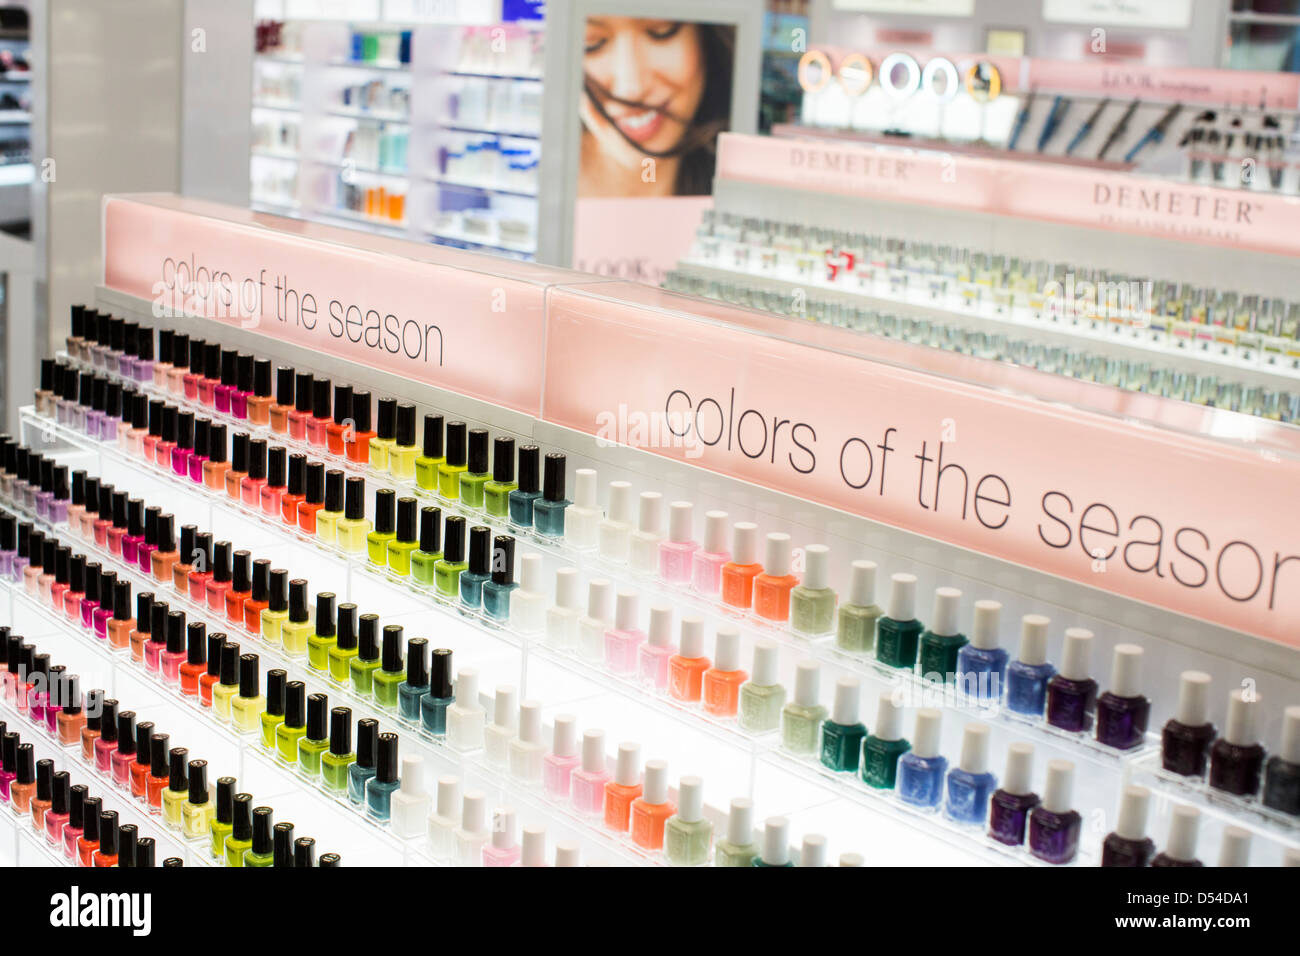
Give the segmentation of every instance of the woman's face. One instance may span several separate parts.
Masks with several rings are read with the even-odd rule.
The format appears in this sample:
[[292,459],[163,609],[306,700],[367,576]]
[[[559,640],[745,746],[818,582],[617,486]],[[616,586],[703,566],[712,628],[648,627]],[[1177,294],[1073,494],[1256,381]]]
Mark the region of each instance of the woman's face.
[[584,69],[595,96],[617,129],[603,118],[586,95],[581,98],[581,120],[605,149],[628,165],[638,164],[645,155],[629,144],[629,140],[646,153],[667,153],[679,144],[698,108],[704,91],[705,74],[698,26],[677,21],[618,17],[592,17],[586,23]]

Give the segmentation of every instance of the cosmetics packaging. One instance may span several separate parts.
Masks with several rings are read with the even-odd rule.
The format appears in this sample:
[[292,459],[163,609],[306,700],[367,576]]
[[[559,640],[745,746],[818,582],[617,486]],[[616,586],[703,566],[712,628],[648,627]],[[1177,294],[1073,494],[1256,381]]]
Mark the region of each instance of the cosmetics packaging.
[[289,433],[289,416],[294,411],[295,395],[295,374],[292,368],[280,365],[276,370],[276,380],[275,401],[269,408],[269,424],[272,431],[281,436]]
[[276,728],[276,747],[278,760],[286,766],[293,767],[298,764],[298,743],[306,733],[306,685],[300,681],[289,681],[285,687],[285,696],[284,719]]
[[1245,829],[1235,826],[1226,826],[1223,830],[1219,857],[1217,863],[1218,867],[1245,867],[1250,865],[1249,860],[1251,840],[1251,832]]
[[1210,753],[1209,785],[1214,789],[1240,796],[1252,796],[1258,792],[1265,749],[1258,743],[1256,718],[1258,699],[1242,690],[1236,690],[1230,695],[1228,713],[1223,735],[1211,745]]
[[397,707],[399,685],[406,679],[406,669],[403,657],[404,628],[399,625],[384,625],[382,632],[381,657],[380,668],[372,673],[372,695],[377,705],[386,710],[395,711]]
[[1284,709],[1280,748],[1267,762],[1262,800],[1265,806],[1292,816],[1300,816],[1300,706],[1291,706]]
[[[339,534],[339,523],[344,519],[345,487],[345,476],[341,470],[332,469],[325,472],[323,505],[314,515],[306,517],[309,523],[314,522],[314,529],[317,536],[326,546],[337,546]],[[300,512],[300,525],[304,516]]]
[[672,645],[672,609],[668,605],[650,608],[650,618],[644,642],[637,647],[635,668],[639,682],[642,686],[662,693],[668,691],[670,662],[675,650]]
[[635,591],[618,591],[615,601],[614,626],[607,631],[604,638],[604,660],[607,668],[617,674],[630,674],[636,670],[638,651],[646,639],[645,633],[639,628],[638,597]]
[[669,659],[669,694],[676,700],[688,703],[696,703],[702,700],[704,674],[711,668],[711,661],[703,654],[704,642],[704,621],[698,617],[683,617],[681,622],[678,652]]
[[1102,867],[1144,867],[1149,864],[1155,852],[1154,843],[1145,835],[1151,792],[1144,787],[1131,785],[1126,787],[1122,795],[1116,828],[1103,840],[1101,863]]
[[1140,668],[1143,654],[1142,647],[1131,644],[1119,644],[1114,648],[1110,689],[1098,697],[1096,707],[1096,738],[1101,744],[1122,750],[1132,749],[1144,743],[1150,709],[1150,701],[1141,694]]
[[455,702],[445,708],[447,742],[455,751],[466,752],[479,749],[484,746],[486,714],[478,699],[478,671],[463,667],[458,673],[454,691]]
[[613,778],[606,781],[604,788],[604,807],[603,814],[605,827],[619,833],[626,833],[629,828],[632,803],[642,795],[642,784],[640,772],[640,745],[632,742],[626,742],[619,745]]
[[211,824],[215,814],[215,808],[209,796],[207,769],[207,761],[200,759],[189,761],[188,770],[188,797],[182,808],[182,829],[186,839],[193,841],[209,840],[211,836]]
[[491,570],[489,578],[481,585],[481,599],[484,612],[490,618],[497,621],[509,620],[512,595],[518,587],[514,580],[515,548],[515,539],[509,535],[496,535],[492,542],[490,566]]
[[380,733],[375,760],[376,774],[365,782],[365,803],[368,817],[381,822],[387,822],[391,815],[391,798],[400,785],[398,755],[398,735],[391,733]]
[[396,408],[396,433],[394,446],[389,452],[389,473],[399,481],[413,480],[416,461],[421,450],[416,444],[416,410],[413,404],[401,403]]
[[[303,470],[304,475],[302,500],[297,503],[295,518],[297,526],[304,532],[310,535],[317,535],[317,518],[325,503],[326,474],[324,464],[318,461],[311,461],[304,464]],[[286,510],[285,519],[288,524],[288,514]],[[293,472],[291,459],[291,478]]]
[[1038,795],[1032,791],[1032,777],[1033,747],[1028,743],[1017,741],[1008,745],[1006,767],[1001,787],[993,793],[989,803],[989,837],[1001,843],[1013,846],[1019,846],[1025,843],[1029,814],[1040,802]]
[[248,734],[256,732],[266,703],[260,691],[259,657],[255,654],[244,654],[239,657],[239,693],[230,701],[231,713],[231,721],[237,733]]
[[753,805],[750,800],[743,798],[734,798],[729,807],[725,837],[717,842],[714,858],[714,865],[720,867],[751,867],[760,850],[753,838]]
[[266,479],[258,494],[258,505],[262,513],[273,518],[281,517],[284,509],[284,499],[287,492],[287,452],[283,446],[276,446],[269,449],[267,454]]
[[483,851],[493,835],[488,820],[486,795],[480,791],[472,790],[465,792],[463,797],[460,824],[453,831],[455,850],[454,859],[458,866],[478,867],[483,865]]
[[917,672],[923,679],[933,683],[944,683],[954,681],[957,669],[957,656],[960,650],[967,642],[965,635],[960,632],[958,621],[960,612],[961,590],[949,587],[936,588],[930,627],[921,634],[918,643]]
[[[267,620],[265,612],[270,609],[272,567],[269,559],[262,558],[252,561],[251,591],[244,603],[244,629],[254,636],[260,635],[269,643],[278,644],[280,640],[280,624],[287,616],[287,596],[284,590],[280,590],[277,595],[282,604],[271,617],[271,622],[274,626],[274,637],[267,636],[264,629],[264,624]],[[280,578],[282,586],[287,588],[287,572]]]
[[694,775],[680,778],[678,789],[678,800],[675,813],[668,817],[663,828],[663,848],[665,857],[670,864],[677,866],[696,866],[706,864],[710,857],[713,831],[712,824],[703,816],[703,781]]
[[[802,660],[796,667],[793,699],[782,708],[780,715],[782,746],[789,752],[801,755],[819,754],[821,745],[821,725],[827,714],[826,708],[819,703],[820,667],[816,661]],[[757,649],[754,674],[758,673]],[[745,705],[742,696],[742,713]]]
[[434,859],[441,863],[449,863],[455,860],[455,832],[460,823],[461,799],[459,777],[445,775],[438,778],[435,799],[426,823],[429,850]]
[[[597,503],[597,475],[594,469],[580,468],[575,471],[573,502],[566,511],[564,534],[566,546],[579,551],[593,550],[598,544],[599,527],[603,514]],[[488,514],[496,514],[492,510],[492,501],[488,499]],[[492,487],[490,482],[488,488],[489,494]],[[513,468],[510,476],[513,482]]]
[[964,727],[960,761],[948,772],[945,811],[948,818],[962,824],[983,825],[987,815],[989,800],[997,785],[995,776],[987,770],[990,729],[987,724],[972,722]]
[[415,460],[415,478],[417,486],[425,490],[436,491],[438,487],[438,468],[445,462],[444,449],[444,421],[443,416],[428,414],[423,418],[421,454]]
[[386,560],[388,568],[394,573],[405,577],[411,573],[411,556],[419,546],[417,527],[418,501],[412,497],[403,497],[396,501],[396,531],[393,539],[388,542],[386,550]]
[[275,753],[277,745],[276,729],[284,722],[287,691],[287,672],[281,669],[272,669],[267,672],[265,686],[264,709],[259,718],[261,731],[260,742],[263,749],[269,753]]
[[1194,807],[1184,804],[1174,805],[1171,811],[1169,831],[1165,849],[1152,859],[1151,866],[1158,868],[1189,867],[1200,867],[1204,865],[1197,859],[1196,850],[1199,833],[1200,811]]
[[1201,778],[1205,775],[1209,748],[1215,736],[1215,728],[1207,719],[1210,676],[1198,671],[1184,671],[1180,678],[1178,701],[1175,714],[1162,728],[1162,765],[1165,770],[1181,775]]
[[351,659],[349,667],[352,686],[354,692],[364,697],[370,696],[373,689],[373,675],[381,666],[379,644],[379,620],[376,614],[362,614],[359,619],[357,643],[357,652]]
[[675,501],[669,507],[669,536],[659,543],[659,576],[670,584],[685,584],[691,581],[694,558],[700,547],[693,537],[693,506],[690,502]]
[[739,689],[748,676],[740,667],[740,631],[730,625],[722,625],[716,632],[713,666],[704,672],[702,680],[702,702],[704,711],[716,717],[732,717],[736,715],[739,698]]
[[[525,554],[519,558],[519,583],[509,600],[509,621],[512,630],[522,634],[530,635],[542,632],[545,624],[547,597],[543,589],[544,564],[539,554]],[[665,655],[663,668],[664,682],[661,686],[666,686],[667,660]],[[643,657],[645,650],[644,646],[640,653]]]
[[[467,470],[467,435],[468,425],[464,422],[457,421],[446,423],[445,460],[438,467],[439,482],[438,489],[440,496],[447,500],[458,500],[460,496],[459,486],[461,474]],[[521,460],[521,486],[523,465]],[[521,448],[521,457],[525,449]],[[531,512],[529,524],[531,527]]]
[[189,796],[188,769],[189,753],[187,748],[177,747],[171,749],[168,754],[168,787],[161,792],[161,806],[163,821],[171,829],[180,832],[184,827],[183,810]]
[[335,383],[334,390],[332,420],[326,427],[326,446],[328,451],[335,456],[345,456],[347,443],[353,423],[353,391],[350,385]]
[[306,654],[309,667],[321,671],[326,671],[330,665],[330,652],[337,644],[335,603],[336,597],[333,592],[319,592],[316,597],[316,612],[312,633],[308,635],[306,643]]
[[331,383],[329,379],[313,378],[311,385],[311,414],[304,423],[304,438],[306,442],[321,449],[327,449],[328,428],[332,422],[331,407]]
[[222,646],[220,656],[219,679],[212,689],[212,709],[214,716],[219,722],[228,723],[232,717],[232,702],[240,690],[239,662],[240,652],[239,645],[227,640]]
[[1047,632],[1051,621],[1042,615],[1030,614],[1023,617],[1017,658],[1008,665],[1006,705],[1013,712],[1032,717],[1042,717],[1046,707],[1048,681],[1056,674],[1055,668],[1046,661]]
[[[606,517],[598,523],[598,548],[602,558],[620,564],[626,563],[629,559],[632,510],[632,489],[630,483],[623,481],[614,481],[609,484],[609,495]],[[520,471],[520,484],[522,489],[524,481],[524,462],[521,448]],[[528,520],[531,525],[531,513]]]
[[395,540],[396,520],[396,494],[392,489],[382,488],[375,492],[374,527],[367,535],[367,549],[369,562],[372,566],[385,567],[388,562],[388,544]]
[[[334,623],[334,636],[327,649],[327,665],[330,677],[336,683],[346,685],[350,680],[351,662],[358,654],[357,619],[357,606],[351,602],[338,605],[336,623]],[[321,615],[318,607],[318,628]]]
[[898,757],[897,778],[897,788],[899,796],[903,801],[919,808],[934,808],[938,806],[943,794],[943,784],[948,764],[939,751],[942,714],[940,710],[925,708],[917,712],[912,749]]
[[466,470],[459,476],[459,497],[465,507],[478,511],[484,510],[485,505],[484,494],[485,485],[494,477],[489,470],[489,434],[486,429],[476,428],[467,432],[467,461]]
[[270,359],[257,359],[252,364],[252,392],[242,399],[245,406],[247,419],[254,425],[263,426],[270,424],[271,418],[271,408],[275,400],[272,393],[272,365]]
[[509,741],[516,735],[517,703],[517,689],[512,685],[501,685],[496,688],[493,704],[492,719],[485,730],[484,747],[488,762],[499,767],[505,767],[508,762]]
[[[344,453],[349,461],[364,465],[369,463],[370,442],[377,434],[372,428],[372,397],[369,391],[352,391],[350,405],[352,422],[343,429]],[[336,389],[336,422],[339,398]]]
[[399,717],[414,724],[418,724],[421,718],[421,701],[428,694],[429,686],[427,640],[423,638],[413,638],[408,641],[404,673],[404,678],[396,687],[396,706]]
[[[280,623],[279,642],[288,656],[298,658],[306,655],[308,641],[314,630],[310,617],[308,598],[308,582],[304,579],[298,578],[289,581],[287,618]],[[272,571],[272,586],[273,594],[277,586],[276,571]],[[273,601],[268,610],[268,614],[277,602]],[[263,631],[267,632],[265,613]]]
[[570,714],[557,714],[553,721],[551,751],[542,757],[542,784],[547,797],[556,801],[567,802],[571,797],[571,775],[582,763],[577,747],[577,718]]
[[326,789],[335,793],[342,794],[348,790],[349,769],[356,759],[356,755],[352,748],[352,713],[349,707],[335,707],[330,713],[330,720],[328,749],[320,755],[320,778]]
[[491,529],[481,525],[472,527],[469,532],[469,545],[467,566],[458,574],[458,584],[461,602],[465,607],[476,608],[481,606],[483,585],[488,579],[491,567]]
[[612,779],[606,764],[604,730],[590,729],[583,733],[581,765],[572,771],[570,784],[572,805],[581,814],[591,817],[604,816],[605,785]]
[[645,763],[641,795],[631,802],[629,828],[633,843],[645,850],[656,851],[663,849],[667,820],[676,813],[676,808],[668,799],[669,788],[667,763],[662,760],[650,760]]
[[233,800],[231,832],[225,837],[224,848],[225,863],[229,867],[243,867],[246,853],[251,850],[253,841],[253,818],[252,795],[247,793],[234,794]]
[[255,807],[252,812],[252,839],[250,847],[244,852],[242,865],[247,868],[271,868],[274,864],[274,844],[273,811],[271,807]]
[[876,563],[868,560],[856,560],[852,563],[848,601],[839,608],[836,632],[836,645],[842,650],[852,653],[864,654],[872,651],[875,643],[875,633],[877,622],[884,613],[875,602]]
[[858,770],[862,744],[867,732],[858,717],[860,705],[860,683],[856,678],[844,677],[836,682],[834,699],[830,717],[822,723],[820,758],[822,765],[836,772],[854,772]]
[[958,690],[962,694],[983,702],[1000,701],[1005,683],[1009,655],[999,644],[998,634],[1001,603],[990,600],[977,600],[974,606],[974,615],[969,643],[958,649],[956,665]]
[[552,647],[564,650],[574,650],[579,646],[579,623],[583,615],[579,594],[580,581],[577,569],[572,567],[561,567],[555,571],[554,602],[546,611],[545,642]]
[[1042,802],[1030,812],[1028,839],[1030,851],[1034,856],[1049,863],[1062,864],[1073,861],[1077,853],[1083,818],[1072,807],[1074,764],[1064,760],[1053,760],[1048,763],[1046,780]]
[[297,742],[297,771],[310,781],[314,782],[321,776],[321,756],[329,747],[329,706],[326,694],[314,693],[307,697],[307,704],[305,731]]
[[415,837],[425,832],[430,806],[430,797],[424,786],[424,770],[422,757],[417,756],[404,756],[401,761],[400,786],[390,797],[390,828],[397,837],[404,839]]
[[362,806],[365,799],[366,784],[373,778],[376,772],[376,759],[379,738],[378,721],[372,718],[364,718],[357,721],[356,728],[356,759],[349,765],[347,790],[349,802],[357,806]]
[[656,572],[658,546],[662,539],[662,495],[652,491],[645,491],[640,494],[638,501],[638,520],[636,529],[629,534],[628,564],[632,571],[640,574],[649,575]]
[[1091,728],[1096,704],[1096,681],[1089,676],[1089,670],[1093,634],[1085,628],[1068,628],[1066,631],[1061,666],[1057,674],[1047,682],[1047,723],[1062,730],[1073,732],[1085,732]]

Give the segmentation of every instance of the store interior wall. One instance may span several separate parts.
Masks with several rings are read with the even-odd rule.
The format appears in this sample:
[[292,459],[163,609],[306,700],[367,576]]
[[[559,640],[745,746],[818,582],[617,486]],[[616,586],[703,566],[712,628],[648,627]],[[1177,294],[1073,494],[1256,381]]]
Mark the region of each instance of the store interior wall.
[[251,149],[251,130],[249,106],[252,98],[254,0],[185,0],[183,36],[190,46],[182,61],[181,146],[180,189],[185,195],[247,207],[250,200],[248,159]]

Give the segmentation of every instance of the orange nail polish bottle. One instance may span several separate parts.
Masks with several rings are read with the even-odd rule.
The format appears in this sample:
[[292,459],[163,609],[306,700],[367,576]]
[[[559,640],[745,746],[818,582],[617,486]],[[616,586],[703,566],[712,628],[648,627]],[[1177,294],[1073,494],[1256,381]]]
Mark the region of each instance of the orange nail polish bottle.
[[267,425],[270,421],[270,411],[273,401],[271,383],[272,362],[268,359],[259,359],[254,362],[253,385],[252,393],[247,400],[247,419],[256,425]]
[[619,748],[614,777],[605,784],[604,821],[606,827],[620,833],[626,833],[629,827],[632,802],[642,795],[640,771],[640,745],[635,743],[622,743]]
[[306,464],[303,500],[297,506],[297,522],[300,529],[310,535],[315,535],[317,524],[317,513],[322,509],[325,499],[326,468],[322,462],[313,461]]
[[247,476],[248,462],[248,449],[249,435],[245,432],[237,432],[232,436],[231,445],[231,463],[225,474],[225,488],[227,496],[238,502],[241,498],[241,488],[243,480]]
[[171,577],[172,570],[178,559],[178,555],[175,549],[174,529],[174,517],[169,514],[159,515],[157,523],[157,536],[158,546],[151,556],[151,568],[155,580],[166,583]]
[[758,616],[771,621],[783,622],[789,619],[791,590],[798,585],[798,579],[791,571],[791,548],[789,535],[782,533],[772,533],[767,536],[764,571],[755,577],[753,586],[754,610]]
[[740,632],[729,625],[718,629],[716,637],[714,665],[704,673],[702,685],[704,710],[714,716],[733,717],[737,711],[740,688],[747,678],[747,674],[739,668],[740,658]]
[[294,370],[290,367],[281,366],[276,369],[276,384],[275,401],[269,408],[269,422],[272,432],[282,435],[289,433],[289,415],[294,410],[295,382]]
[[721,568],[721,595],[723,603],[730,607],[749,611],[753,602],[753,581],[763,570],[761,564],[757,563],[757,526],[749,522],[738,522],[733,526],[731,554],[733,558]]
[[250,597],[244,602],[244,627],[251,635],[261,635],[261,614],[269,605],[269,576],[272,562],[268,559],[258,559],[253,562],[253,566]]
[[676,812],[676,808],[668,799],[668,775],[666,762],[662,760],[650,760],[645,764],[642,796],[632,802],[630,828],[633,842],[644,849],[659,850],[663,848],[665,826],[668,819]]
[[331,454],[341,456],[345,455],[345,447],[349,438],[353,423],[352,411],[353,401],[353,393],[351,385],[335,384],[332,420],[326,427],[326,447]]
[[203,464],[203,475],[204,485],[211,490],[219,492],[224,488],[226,476],[231,467],[227,457],[227,431],[225,425],[215,423],[209,426],[208,435],[208,458]]
[[247,550],[239,550],[233,554],[231,581],[230,589],[225,593],[225,610],[227,619],[238,626],[244,622],[244,607],[251,594],[251,553]]
[[289,527],[296,527],[298,519],[298,507],[304,501],[305,483],[306,456],[300,453],[296,453],[288,457],[288,472],[286,488],[280,499],[280,518]]
[[701,700],[703,676],[711,666],[709,659],[703,655],[704,630],[703,619],[696,617],[682,619],[678,653],[671,657],[669,663],[669,694],[676,700],[695,704]]

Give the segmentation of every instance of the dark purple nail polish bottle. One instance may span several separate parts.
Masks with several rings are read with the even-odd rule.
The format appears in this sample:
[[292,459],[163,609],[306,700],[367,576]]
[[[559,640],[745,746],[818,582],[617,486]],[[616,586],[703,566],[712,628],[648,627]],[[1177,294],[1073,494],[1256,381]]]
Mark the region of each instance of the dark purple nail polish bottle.
[[1065,864],[1073,861],[1077,853],[1082,821],[1080,814],[1072,808],[1072,790],[1074,766],[1070,761],[1054,760],[1048,764],[1043,803],[1032,810],[1029,816],[1029,847],[1033,856],[1053,864]]
[[1230,697],[1228,714],[1224,735],[1213,744],[1210,751],[1209,785],[1214,789],[1241,796],[1252,796],[1258,792],[1265,753],[1263,747],[1257,742],[1256,719],[1257,697],[1247,697],[1244,690],[1236,690]]
[[1083,732],[1091,729],[1096,703],[1097,684],[1089,675],[1089,669],[1093,634],[1084,628],[1071,628],[1066,630],[1061,666],[1058,673],[1048,681],[1046,718],[1049,724],[1060,729],[1073,732]]
[[1150,796],[1150,791],[1143,787],[1132,785],[1124,790],[1119,811],[1116,829],[1103,840],[1101,867],[1139,868],[1148,866],[1155,852],[1154,843],[1145,835]]
[[1300,706],[1291,706],[1285,709],[1280,751],[1268,760],[1263,795],[1264,806],[1295,816],[1300,816]]
[[1181,675],[1178,702],[1175,716],[1166,723],[1162,731],[1162,765],[1165,770],[1185,776],[1204,777],[1209,749],[1215,735],[1215,727],[1207,720],[1208,696],[1211,680],[1208,674],[1197,671],[1186,671]]
[[1144,743],[1150,712],[1150,702],[1141,692],[1140,668],[1144,650],[1135,644],[1119,644],[1114,648],[1110,688],[1098,698],[1096,712],[1096,739],[1103,745],[1122,750],[1132,749]]
[[1158,854],[1152,861],[1152,867],[1200,867],[1204,864],[1196,857],[1196,850],[1200,818],[1200,813],[1196,808],[1188,805],[1178,805],[1173,808],[1168,839],[1165,850]]
[[1023,845],[1025,839],[1029,813],[1039,804],[1039,796],[1031,791],[1033,749],[1031,745],[1021,742],[1009,744],[1002,787],[994,792],[989,805],[989,837],[1001,843],[1013,846]]

